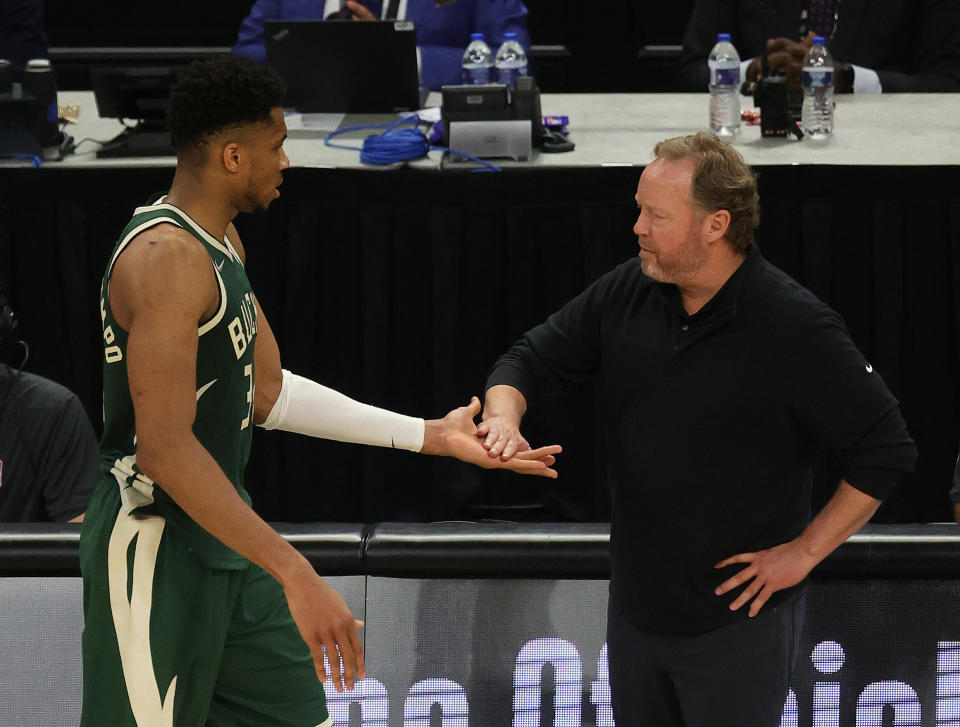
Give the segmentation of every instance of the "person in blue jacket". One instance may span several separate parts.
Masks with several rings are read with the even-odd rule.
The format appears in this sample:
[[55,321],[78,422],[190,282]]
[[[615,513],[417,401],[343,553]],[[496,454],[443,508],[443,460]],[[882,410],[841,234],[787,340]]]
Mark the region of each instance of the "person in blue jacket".
[[[495,52],[507,32],[517,32],[517,39],[529,53],[530,44],[526,21],[527,9],[520,0],[399,0],[396,17],[412,21],[415,25],[424,87],[438,91],[442,85],[461,83],[461,57],[473,32],[482,32],[487,43]],[[263,62],[265,57],[263,23],[267,19],[325,19],[341,10],[340,0],[257,0],[240,27],[237,41],[232,49],[232,53]],[[386,17],[391,4],[389,0],[365,0],[362,4],[353,0],[345,0],[341,8],[356,20],[371,20]]]

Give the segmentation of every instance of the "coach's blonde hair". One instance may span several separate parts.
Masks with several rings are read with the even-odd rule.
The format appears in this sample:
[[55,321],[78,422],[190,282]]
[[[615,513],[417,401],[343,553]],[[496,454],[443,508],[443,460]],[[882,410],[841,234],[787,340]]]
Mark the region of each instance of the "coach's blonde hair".
[[759,199],[755,175],[736,150],[729,144],[706,132],[699,132],[693,135],[672,138],[659,142],[654,149],[654,155],[672,161],[691,159],[695,164],[691,192],[693,202],[710,213],[726,209],[732,217],[725,238],[737,250],[743,252],[753,243],[753,231],[759,223]]

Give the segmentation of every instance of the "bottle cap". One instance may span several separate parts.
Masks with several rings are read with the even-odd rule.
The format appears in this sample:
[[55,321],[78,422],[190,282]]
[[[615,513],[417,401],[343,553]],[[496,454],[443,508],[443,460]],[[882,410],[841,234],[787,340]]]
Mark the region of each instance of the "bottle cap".
[[515,40],[517,36],[518,35],[514,32],[506,32],[504,35],[504,40]]
[[482,40],[483,40],[484,36],[484,34],[479,32],[476,32],[471,34],[471,41]]
[[43,59],[40,58],[28,60],[26,66],[26,70],[37,71],[49,70],[51,66],[49,59]]
[[717,38],[717,42],[731,42],[731,35],[728,33],[718,33]]
[[12,89],[12,67],[10,61],[6,59],[0,59],[0,95],[10,93]]
[[825,38],[822,36],[814,36],[812,40],[812,44],[815,45],[825,45]]

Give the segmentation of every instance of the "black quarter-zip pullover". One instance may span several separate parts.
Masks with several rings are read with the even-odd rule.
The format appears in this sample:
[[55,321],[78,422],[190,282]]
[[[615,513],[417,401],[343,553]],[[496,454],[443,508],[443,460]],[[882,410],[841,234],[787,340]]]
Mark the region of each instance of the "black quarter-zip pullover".
[[[810,519],[811,464],[818,442],[834,450],[842,461],[844,479],[863,492],[881,500],[914,465],[917,454],[894,397],[851,340],[841,317],[751,248],[742,264],[708,303],[692,316],[684,311],[677,286],[652,281],[642,273],[639,258],[620,265],[521,338],[491,369],[486,388],[503,383],[517,387],[530,402],[575,381],[598,375],[612,494],[611,555],[611,598],[616,609],[642,629],[699,634],[746,618],[747,607],[733,613],[727,608],[738,592],[715,596],[714,588],[743,565],[716,571],[714,565],[730,555],[768,548],[799,536]],[[794,596],[803,585],[775,593],[765,609]]]

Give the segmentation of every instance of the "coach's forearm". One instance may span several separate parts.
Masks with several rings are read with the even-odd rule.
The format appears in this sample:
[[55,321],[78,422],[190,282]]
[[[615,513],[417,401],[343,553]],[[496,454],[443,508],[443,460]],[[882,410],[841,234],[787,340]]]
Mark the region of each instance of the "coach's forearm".
[[797,539],[797,543],[814,562],[818,563],[867,523],[880,505],[880,501],[860,491],[845,481],[842,481],[833,496]]
[[526,409],[526,400],[523,394],[513,386],[501,384],[493,386],[486,391],[482,416],[483,421],[495,417],[503,417],[518,426]]

